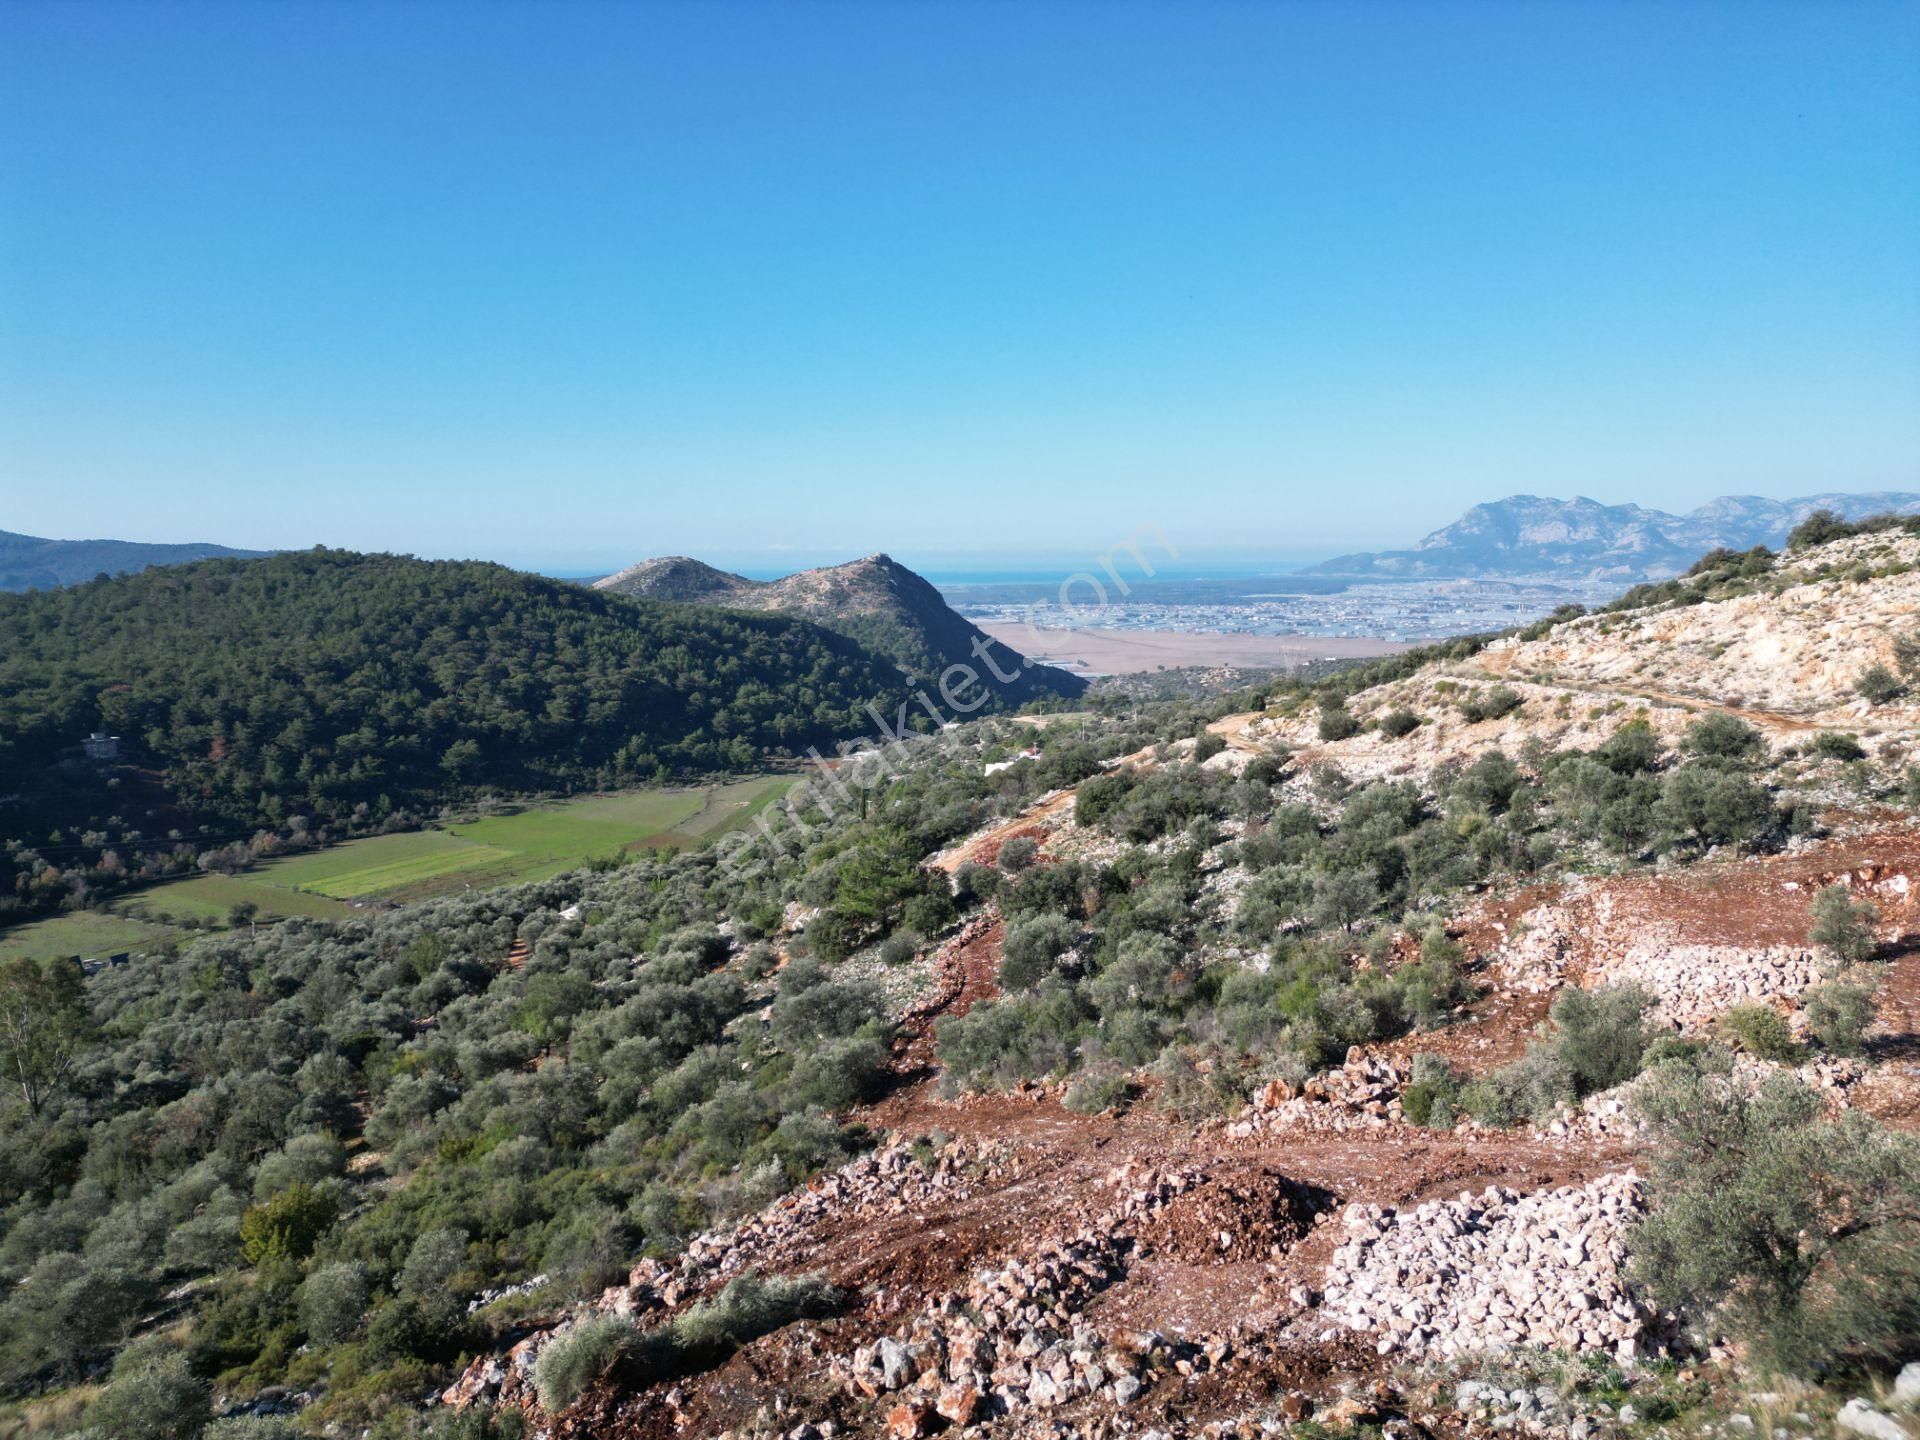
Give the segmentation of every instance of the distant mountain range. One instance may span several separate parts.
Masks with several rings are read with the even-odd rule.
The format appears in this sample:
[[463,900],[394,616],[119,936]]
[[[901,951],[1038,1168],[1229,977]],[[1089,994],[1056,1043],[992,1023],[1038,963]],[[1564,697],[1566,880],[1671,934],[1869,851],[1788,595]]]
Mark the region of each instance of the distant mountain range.
[[853,639],[874,652],[890,657],[936,696],[942,673],[951,665],[966,664],[1002,698],[1016,703],[1043,694],[1074,696],[1084,691],[1085,681],[1056,667],[1036,664],[991,638],[950,607],[932,583],[882,553],[844,564],[802,571],[775,581],[756,581],[683,556],[649,559],[594,583],[597,589],[667,601],[771,612],[805,619]]
[[1312,567],[1301,573],[1334,576],[1423,579],[1489,577],[1645,581],[1678,574],[1713,548],[1779,547],[1794,526],[1818,509],[1830,509],[1851,520],[1880,513],[1920,513],[1920,493],[1880,492],[1860,494],[1828,493],[1781,501],[1754,496],[1724,496],[1681,516],[1632,504],[1608,506],[1580,496],[1568,501],[1521,494],[1471,508],[1459,520],[1427,536],[1410,549],[1345,555]]
[[91,580],[100,574],[119,575],[135,573],[151,567],[219,557],[255,559],[268,552],[241,550],[210,543],[154,544],[105,539],[83,540],[56,540],[0,531],[0,592],[58,588]]

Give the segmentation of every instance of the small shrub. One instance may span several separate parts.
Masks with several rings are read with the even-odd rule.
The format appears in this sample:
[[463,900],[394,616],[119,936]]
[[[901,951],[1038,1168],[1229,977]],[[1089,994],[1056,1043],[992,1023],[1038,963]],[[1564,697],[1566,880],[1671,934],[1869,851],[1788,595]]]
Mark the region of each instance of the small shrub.
[[1652,996],[1635,987],[1612,987],[1591,991],[1569,986],[1557,996],[1549,1012],[1557,1031],[1554,1048],[1581,1098],[1625,1082],[1639,1072],[1650,1036],[1646,1017],[1652,1006]]
[[1733,1007],[1720,1020],[1720,1031],[1741,1049],[1759,1058],[1784,1062],[1792,1060],[1797,1054],[1790,1027],[1784,1017],[1771,1006],[1763,1003],[1750,1003]]
[[1811,513],[1790,531],[1787,544],[1789,551],[1809,548],[1858,533],[1856,528],[1832,509],[1821,508]]
[[1341,704],[1322,708],[1317,727],[1318,738],[1324,742],[1337,742],[1358,734],[1362,727],[1360,721]]
[[1910,630],[1894,637],[1892,644],[1893,659],[1900,674],[1910,682],[1920,682],[1920,630]]
[[1551,1045],[1534,1045],[1521,1058],[1464,1087],[1460,1103],[1476,1120],[1489,1125],[1509,1127],[1525,1121],[1545,1122],[1561,1107],[1577,1098],[1573,1079]]
[[1816,735],[1811,745],[1812,754],[1818,759],[1850,762],[1864,759],[1866,753],[1855,736],[1838,732],[1824,731]]
[[909,929],[896,932],[881,944],[878,953],[881,961],[891,967],[908,963],[915,957],[922,943],[920,937]]
[[1836,981],[1811,989],[1804,998],[1805,1010],[1809,1031],[1822,1048],[1839,1055],[1860,1055],[1864,1050],[1864,1032],[1874,1019],[1873,991],[1865,986]]
[[1379,720],[1379,730],[1390,739],[1403,738],[1419,727],[1422,722],[1420,717],[1407,709],[1401,708],[1389,712]]
[[343,1342],[356,1332],[365,1316],[369,1292],[365,1267],[353,1261],[318,1267],[310,1273],[301,1288],[299,1311],[302,1326],[311,1340],[318,1344],[328,1346]]
[[1463,1088],[1459,1104],[1485,1124],[1509,1126],[1528,1121],[1546,1123],[1559,1108],[1633,1078],[1644,1063],[1651,1037],[1646,1017],[1653,1001],[1647,993],[1632,987],[1610,987],[1591,992],[1570,986],[1557,997],[1550,1012],[1554,1034],[1531,1045],[1522,1058]]
[[89,1430],[116,1440],[197,1440],[211,1417],[211,1397],[208,1385],[192,1373],[187,1356],[162,1342],[148,1341],[129,1346],[116,1363],[111,1380],[85,1414]]
[[1031,987],[1053,971],[1056,960],[1073,946],[1078,936],[1078,927],[1063,915],[1043,913],[1015,921],[1007,927],[1003,944],[1003,954],[999,974],[1002,988],[1010,992]]
[[1131,1098],[1133,1087],[1127,1075],[1119,1071],[1083,1072],[1068,1087],[1061,1101],[1065,1108],[1083,1114],[1097,1114],[1122,1107]]
[[600,1315],[583,1320],[541,1350],[534,1365],[533,1378],[540,1405],[555,1415],[569,1407],[633,1347],[640,1332],[628,1316]]
[[1747,759],[1763,748],[1764,743],[1758,731],[1736,716],[1722,712],[1715,712],[1688,727],[1683,737],[1683,748],[1695,755],[1708,758]]
[[426,1231],[415,1240],[394,1283],[397,1291],[404,1295],[426,1297],[440,1294],[466,1263],[467,1236],[463,1231],[449,1227]]
[[694,1306],[672,1322],[642,1337],[635,1351],[637,1383],[646,1383],[720,1361],[744,1344],[801,1319],[832,1315],[844,1301],[843,1294],[817,1274],[767,1279],[748,1274],[731,1281],[717,1296]]
[[1373,870],[1364,868],[1342,868],[1319,874],[1313,880],[1313,916],[1317,923],[1346,930],[1368,915],[1379,902],[1379,889]]
[[1015,836],[1001,845],[998,854],[998,865],[1004,872],[1017,873],[1030,867],[1037,857],[1039,848],[1037,841],[1029,836]]
[[672,1321],[643,1333],[627,1317],[599,1316],[586,1319],[542,1351],[534,1367],[535,1386],[542,1407],[556,1413],[567,1408],[618,1364],[625,1379],[636,1385],[685,1374],[719,1362],[742,1345],[798,1319],[831,1313],[841,1302],[841,1294],[816,1275],[766,1280],[744,1275],[731,1282],[719,1295],[697,1304]]
[[1518,692],[1504,684],[1474,689],[1461,699],[1459,708],[1464,718],[1471,723],[1503,718],[1522,707],[1523,699]]
[[332,1225],[337,1213],[333,1197],[304,1183],[297,1183],[263,1203],[252,1207],[241,1218],[240,1235],[243,1253],[248,1262],[257,1265],[268,1259],[302,1260],[311,1253],[319,1237]]
[[448,1308],[449,1297],[426,1297],[402,1296],[384,1305],[375,1311],[367,1327],[367,1348],[373,1355],[390,1364],[415,1359],[447,1358],[449,1351],[457,1348],[459,1336]]
[[1661,752],[1660,741],[1645,718],[1635,718],[1618,728],[1610,738],[1593,752],[1595,759],[1617,774],[1630,775],[1648,772],[1656,768]]
[[1442,1057],[1427,1053],[1421,1053],[1414,1056],[1411,1081],[1401,1092],[1400,1100],[1403,1113],[1411,1123],[1436,1130],[1452,1129],[1460,1108],[1460,1077]]
[[1211,731],[1203,731],[1197,738],[1192,760],[1199,764],[1223,752],[1228,747],[1224,737]]
[[1860,674],[1855,683],[1855,692],[1872,705],[1884,705],[1894,700],[1904,693],[1905,687],[1900,678],[1884,664],[1875,663]]
[[1809,934],[1811,942],[1824,949],[1841,965],[1857,964],[1868,959],[1876,949],[1878,912],[1870,902],[1854,900],[1847,887],[1831,884],[1817,893],[1812,904],[1812,923]]
[[995,896],[1001,888],[1002,878],[997,870],[969,861],[962,863],[955,873],[954,886],[954,899],[961,907],[966,908]]
[[1767,834],[1775,824],[1774,802],[1768,791],[1743,775],[1696,761],[1669,773],[1662,780],[1653,816],[1663,832],[1673,841],[1690,840],[1702,845],[1753,844]]

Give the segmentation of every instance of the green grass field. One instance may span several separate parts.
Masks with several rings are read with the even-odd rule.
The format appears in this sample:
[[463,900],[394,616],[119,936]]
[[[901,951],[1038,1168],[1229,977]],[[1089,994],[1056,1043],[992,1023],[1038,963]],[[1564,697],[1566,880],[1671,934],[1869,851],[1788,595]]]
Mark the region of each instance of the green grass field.
[[174,929],[103,911],[81,911],[15,927],[0,933],[0,959],[23,957],[41,961],[69,956],[96,958],[120,952],[159,949],[180,933]]
[[544,803],[441,828],[358,839],[319,851],[277,858],[238,875],[201,875],[169,881],[129,895],[108,912],[81,912],[0,932],[0,959],[22,953],[34,956],[95,955],[157,947],[178,936],[163,917],[225,921],[236,904],[252,903],[261,921],[303,916],[333,920],[353,914],[352,901],[410,902],[456,892],[549,878],[595,860],[645,848],[696,847],[746,823],[800,782],[791,774],[707,787],[654,788]]
[[262,919],[310,916],[335,919],[351,913],[350,901],[382,900],[404,903],[459,891],[549,878],[591,861],[642,848],[694,847],[742,825],[798,783],[794,776],[766,776],[719,786],[648,789],[544,803],[435,829],[364,838],[318,851],[275,859],[236,876],[199,876],[160,884],[125,900],[117,908],[131,915],[224,918],[237,902],[255,903]]
[[368,898],[382,895],[440,877],[485,867],[512,858],[508,851],[475,844],[439,829],[357,839],[316,853],[271,861],[250,873],[269,885],[304,890],[338,899]]
[[246,901],[255,904],[262,920],[306,916],[325,919],[341,918],[351,913],[350,906],[324,895],[303,892],[266,882],[263,871],[231,876],[210,874],[169,882],[138,893],[116,905],[120,913],[156,921],[162,916],[208,918],[224,922],[235,905]]

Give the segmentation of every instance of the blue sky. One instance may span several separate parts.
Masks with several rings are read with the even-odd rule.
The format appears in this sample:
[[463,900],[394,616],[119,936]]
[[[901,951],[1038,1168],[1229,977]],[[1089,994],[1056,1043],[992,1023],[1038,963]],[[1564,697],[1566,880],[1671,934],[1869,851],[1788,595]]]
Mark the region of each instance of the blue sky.
[[1081,555],[1154,523],[1184,550],[1301,554],[1408,541],[1475,502],[1520,490],[1685,508],[1718,494],[1920,487],[1920,4],[854,4],[9,4],[0,8],[0,527],[39,534],[389,548],[585,571],[664,551],[774,564],[888,550],[908,558]]

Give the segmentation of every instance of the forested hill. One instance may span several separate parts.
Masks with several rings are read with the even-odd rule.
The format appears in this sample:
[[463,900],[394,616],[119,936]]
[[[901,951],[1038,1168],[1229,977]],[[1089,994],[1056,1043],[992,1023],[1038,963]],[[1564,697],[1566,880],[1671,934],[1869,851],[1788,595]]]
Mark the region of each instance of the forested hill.
[[635,781],[667,772],[749,766],[771,752],[793,753],[873,728],[868,703],[894,714],[906,691],[898,669],[848,640],[802,621],[627,599],[486,564],[316,550],[245,562],[214,560],[41,593],[0,596],[0,792],[25,794],[0,810],[0,838],[46,835],[47,823],[100,829],[103,815],[46,815],[50,792],[86,782],[77,743],[94,729],[122,737],[122,761],[163,773],[167,797],[189,816],[241,824],[422,804],[477,785],[523,790]]

